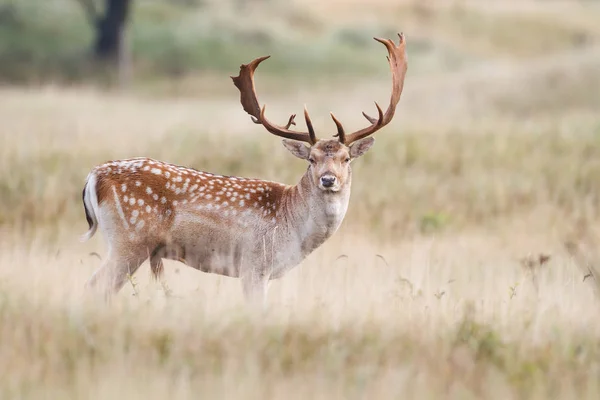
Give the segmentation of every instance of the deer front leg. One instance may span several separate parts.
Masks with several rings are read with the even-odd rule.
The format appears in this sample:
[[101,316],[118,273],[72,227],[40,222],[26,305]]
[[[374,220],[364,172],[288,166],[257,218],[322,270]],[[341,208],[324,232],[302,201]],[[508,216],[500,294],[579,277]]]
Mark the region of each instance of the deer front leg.
[[241,276],[243,292],[246,300],[252,307],[256,307],[264,309],[266,306],[266,302],[269,279],[269,276],[264,272],[251,269],[249,272]]

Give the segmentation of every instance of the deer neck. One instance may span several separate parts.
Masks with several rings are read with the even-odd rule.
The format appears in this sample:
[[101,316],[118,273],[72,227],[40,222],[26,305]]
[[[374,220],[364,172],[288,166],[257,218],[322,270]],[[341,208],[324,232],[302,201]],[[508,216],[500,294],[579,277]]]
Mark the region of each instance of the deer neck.
[[282,198],[283,208],[283,229],[280,234],[288,237],[286,239],[299,241],[302,254],[305,257],[322,244],[338,229],[345,216],[350,198],[351,176],[349,175],[345,185],[337,192],[326,192],[318,188],[308,170],[298,184],[285,191]]

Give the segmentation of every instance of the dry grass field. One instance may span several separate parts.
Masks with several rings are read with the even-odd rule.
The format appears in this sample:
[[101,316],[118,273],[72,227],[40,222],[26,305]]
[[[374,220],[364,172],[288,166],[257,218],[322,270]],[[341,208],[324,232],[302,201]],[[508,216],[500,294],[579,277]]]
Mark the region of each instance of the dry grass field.
[[[305,0],[293,3],[322,29],[304,40],[319,43],[327,31],[320,23],[336,12],[336,23],[363,24],[368,38],[378,34],[377,25],[404,30],[417,55],[409,54],[409,72],[395,121],[376,135],[375,147],[355,164],[350,209],[340,230],[297,268],[270,286],[268,308],[260,315],[247,313],[238,280],[200,273],[176,262],[166,262],[166,277],[174,296],[167,298],[145,263],[110,306],[87,296],[82,286],[98,265],[106,250],[100,234],[82,245],[77,239],[87,228],[80,197],[86,175],[93,166],[111,159],[147,156],[208,171],[296,183],[306,166],[289,155],[278,140],[253,124],[241,108],[229,76],[237,73],[238,60],[224,70],[122,92],[83,86],[3,86],[0,95],[0,399],[162,399],[166,398],[323,399],[472,399],[597,399],[600,395],[600,252],[600,95],[600,6],[576,2],[469,2],[451,5],[423,2]],[[373,110],[373,99],[386,104],[390,88],[382,46],[368,40],[369,55],[379,50],[382,68],[357,77],[257,76],[258,92],[277,122],[307,103],[320,136],[335,132],[327,112],[332,111],[349,127],[363,126],[360,110]]]

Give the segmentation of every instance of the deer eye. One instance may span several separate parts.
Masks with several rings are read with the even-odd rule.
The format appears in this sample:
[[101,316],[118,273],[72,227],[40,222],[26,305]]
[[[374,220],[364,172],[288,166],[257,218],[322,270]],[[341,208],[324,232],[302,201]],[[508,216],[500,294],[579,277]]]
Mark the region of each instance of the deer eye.
[[310,156],[309,161],[311,164],[315,164],[315,162],[316,162],[314,158],[311,157]]
[[350,162],[350,158],[349,157],[345,159],[344,162],[346,163]]

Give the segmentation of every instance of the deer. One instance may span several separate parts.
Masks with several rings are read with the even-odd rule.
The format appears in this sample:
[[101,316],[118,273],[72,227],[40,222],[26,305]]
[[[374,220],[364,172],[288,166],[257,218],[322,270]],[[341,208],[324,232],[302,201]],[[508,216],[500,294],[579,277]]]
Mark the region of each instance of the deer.
[[386,47],[392,78],[392,91],[389,105],[385,113],[375,101],[378,117],[362,113],[369,123],[367,127],[348,134],[339,120],[330,112],[337,129],[332,139],[318,139],[305,105],[304,114],[307,131],[291,130],[296,115],[292,114],[284,126],[273,124],[265,115],[266,105],[260,107],[254,83],[255,70],[268,56],[263,56],[240,66],[239,76],[231,77],[240,94],[241,105],[254,123],[262,125],[269,133],[282,138],[283,146],[297,157],[309,163],[306,171],[295,186],[259,179],[219,175],[152,159],[141,157],[107,162],[92,169],[86,179],[82,194],[83,205],[89,229],[80,239],[87,242],[100,228],[108,248],[108,255],[86,284],[87,288],[97,289],[109,299],[118,292],[144,261],[149,260],[152,276],[163,283],[164,276],[163,259],[176,260],[200,271],[240,278],[245,302],[265,306],[269,281],[281,278],[333,235],[342,223],[349,205],[352,175],[351,163],[369,150],[375,141],[372,135],[392,121],[403,89],[407,68],[406,41],[403,33],[399,33],[399,45],[390,39],[373,38]]

